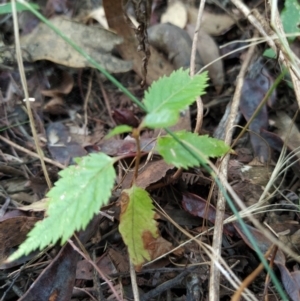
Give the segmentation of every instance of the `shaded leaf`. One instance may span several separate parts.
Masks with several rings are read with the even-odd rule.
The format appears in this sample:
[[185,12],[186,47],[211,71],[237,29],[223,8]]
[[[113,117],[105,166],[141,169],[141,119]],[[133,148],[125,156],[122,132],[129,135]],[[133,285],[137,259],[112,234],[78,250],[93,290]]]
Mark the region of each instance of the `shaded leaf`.
[[107,203],[114,183],[115,175],[115,171],[113,166],[114,160],[102,153],[97,153],[81,158],[76,159],[77,166],[71,166],[60,172],[61,179],[56,182],[54,186],[47,195],[50,199],[48,204],[47,217],[41,222],[36,223],[34,228],[28,235],[27,239],[11,257],[10,261],[39,248],[41,249],[50,244],[55,243],[61,238],[61,243],[63,243],[77,230],[84,229],[95,213],[97,213],[101,206]]
[[290,273],[286,266],[282,264],[277,262],[277,266],[279,269],[281,274],[281,278],[283,285],[291,300],[295,301],[299,301],[300,299],[300,276],[299,271],[294,272]]
[[[208,137],[209,136],[199,136],[196,134],[184,131],[179,131],[181,132],[174,133],[184,146],[178,143],[174,138],[169,135],[159,138],[157,144],[156,148],[158,152],[162,155],[164,159],[168,164],[172,164],[179,168],[186,168],[199,165],[205,161],[209,157],[217,157],[223,155],[230,150],[230,147],[223,142],[223,141]],[[183,147],[185,146],[189,148],[199,157],[197,159],[193,156]]]
[[[265,254],[270,248],[273,244],[263,233],[255,228],[245,224],[245,225],[253,238],[254,238],[257,244],[257,245],[263,254]],[[245,232],[241,225],[237,223],[233,223],[234,226],[242,238],[245,243],[253,250],[255,250],[255,249]],[[285,257],[283,253],[280,249],[278,249],[275,256],[274,262],[277,264],[285,265]]]
[[[264,98],[265,95],[273,83],[273,79],[268,72],[263,66],[261,61],[259,60],[251,66],[248,74],[244,81],[240,103],[240,108],[243,115],[247,121],[251,118],[254,113],[256,109]],[[270,159],[270,149],[268,144],[261,137],[261,130],[268,128],[268,117],[267,106],[263,105],[261,109],[257,114],[249,126],[251,143],[256,157],[258,157],[261,162],[268,162]],[[274,91],[268,100],[269,107],[273,105],[276,99],[276,92]]]
[[[204,219],[206,219],[212,223],[215,224],[216,212],[216,208],[209,203],[204,199],[199,196],[196,195],[191,193],[184,193],[182,199],[182,205],[184,209],[185,210],[191,214],[191,215],[200,217]],[[236,232],[232,225],[233,224],[228,224],[224,225],[224,231],[228,234],[232,235]],[[229,216],[226,213],[224,217],[225,219]]]
[[116,135],[125,133],[130,132],[132,131],[132,127],[127,125],[121,125],[116,127],[108,133],[105,137],[106,138],[110,138]]
[[154,128],[167,127],[175,124],[179,117],[180,111],[185,109],[186,107],[194,102],[197,96],[202,95],[207,84],[207,74],[206,72],[191,78],[188,73],[188,70],[178,69],[180,70],[175,71],[168,77],[164,77],[152,84],[149,90],[145,94],[144,103],[148,113],[142,123],[144,127]]
[[123,190],[121,197],[121,210],[119,230],[126,245],[127,245],[130,258],[138,271],[144,262],[151,260],[151,249],[156,245],[152,243],[159,237],[157,226],[157,223],[154,218],[155,214],[153,205],[149,194],[143,189],[133,185],[130,189]]
[[126,125],[134,127],[136,127],[139,125],[139,121],[137,117],[135,115],[132,110],[127,109],[123,108],[124,109],[115,109],[112,114],[114,121],[119,125]]

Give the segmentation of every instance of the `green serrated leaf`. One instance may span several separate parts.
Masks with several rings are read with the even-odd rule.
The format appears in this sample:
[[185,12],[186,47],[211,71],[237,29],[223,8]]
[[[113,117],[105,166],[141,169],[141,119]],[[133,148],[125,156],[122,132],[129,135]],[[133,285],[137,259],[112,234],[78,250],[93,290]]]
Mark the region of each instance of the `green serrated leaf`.
[[98,212],[101,206],[107,204],[114,184],[115,176],[115,171],[113,165],[115,160],[102,153],[96,153],[76,160],[79,165],[70,166],[59,173],[61,177],[55,184],[55,185],[47,194],[50,200],[48,204],[47,216],[43,221],[36,223],[35,227],[29,232],[28,237],[15,253],[10,257],[10,261],[16,259],[23,255],[27,255],[32,251],[36,249],[41,249],[50,244],[55,243],[61,238],[61,244],[65,243],[75,231],[85,228],[96,212]]
[[159,236],[157,227],[157,223],[154,218],[155,213],[154,211],[154,207],[148,193],[143,189],[133,185],[130,189],[127,189],[122,192],[121,201],[121,211],[119,229],[125,244],[127,245],[130,258],[134,265],[138,268],[143,264],[151,259],[148,248],[149,246],[145,240],[145,237],[150,237],[156,238]]
[[[12,13],[12,7],[11,3],[8,3],[4,4],[0,4],[0,15],[3,14],[4,14]],[[22,4],[20,3],[16,3],[16,7],[17,11],[21,11],[28,10],[28,8]],[[34,9],[38,10],[39,9],[39,5],[31,3],[27,3],[30,4]]]
[[180,111],[184,110],[188,106],[194,102],[197,96],[204,94],[208,79],[207,72],[191,77],[190,78],[188,70],[178,69],[180,70],[174,71],[169,77],[163,77],[158,81],[153,83],[149,90],[145,94],[144,103],[148,112],[142,123],[142,126],[152,128],[168,127],[174,125],[178,120]]
[[[285,0],[285,5],[283,11],[282,9],[281,17],[285,33],[299,33],[300,31],[300,26],[299,28],[300,22],[300,5],[298,1],[296,0]],[[291,36],[290,40],[294,40],[296,38]]]
[[105,137],[106,139],[107,137],[107,139],[119,134],[127,133],[132,131],[133,128],[131,126],[125,125],[120,125],[116,127],[108,133]]
[[[194,133],[183,131],[174,133],[179,140],[180,140],[184,147],[173,138],[169,135],[159,138],[157,142],[156,149],[168,164],[172,164],[179,168],[186,168],[199,165],[207,161],[207,157],[217,157],[223,155],[230,150],[230,147],[224,143],[224,141],[213,138],[206,136],[199,136]],[[199,157],[198,160],[189,153],[184,146],[187,147],[189,148]]]

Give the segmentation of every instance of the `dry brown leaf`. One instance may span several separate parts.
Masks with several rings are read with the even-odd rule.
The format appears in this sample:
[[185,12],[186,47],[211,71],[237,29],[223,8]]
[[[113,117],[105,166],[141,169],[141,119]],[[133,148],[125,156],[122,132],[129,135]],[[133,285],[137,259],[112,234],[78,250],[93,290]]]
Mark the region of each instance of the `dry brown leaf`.
[[46,103],[43,108],[43,111],[52,115],[64,115],[68,113],[67,108],[66,108],[64,99],[60,96],[55,96]]
[[[94,26],[87,26],[59,17],[55,17],[51,22],[76,44],[87,52],[87,54],[104,67],[108,72],[124,72],[129,71],[132,67],[131,62],[128,62],[118,59],[111,55],[111,52],[114,46],[121,43],[122,39],[115,34],[107,30]],[[26,35],[21,38],[21,45],[31,57],[33,61],[42,60],[47,60],[66,66],[75,68],[92,67],[90,63],[70,45],[61,38],[51,29],[45,23],[40,23],[30,35]]]
[[115,267],[119,273],[129,272],[129,265],[127,259],[125,259],[123,255],[119,252],[118,252],[113,249],[109,249],[108,254],[108,255],[114,264]]
[[42,95],[50,97],[54,97],[59,95],[64,94],[66,95],[70,93],[73,88],[74,84],[74,82],[73,78],[68,72],[64,71],[62,71],[59,77],[59,81],[56,86],[51,89],[41,91]]
[[[237,21],[230,16],[226,14],[214,14],[204,10],[201,22],[201,28],[207,33],[214,36],[218,36],[229,30],[236,22]],[[188,23],[195,25],[196,23],[198,12],[198,8],[188,7]]]
[[[207,67],[208,73],[209,71],[209,76],[213,83],[218,94],[220,93],[223,87],[224,81],[224,74],[223,63],[221,59],[217,60],[220,56],[219,49],[213,38],[208,35],[201,27],[198,33],[197,49],[199,53],[204,66],[216,60],[218,61]],[[187,31],[191,38],[193,38],[195,29],[193,25],[189,24],[187,26]]]
[[[159,161],[154,161],[150,162],[143,167],[140,171],[138,176],[136,180],[136,185],[142,188],[147,188],[149,185],[154,183],[158,181],[164,177],[168,171],[174,168],[174,166],[168,164],[163,160],[157,160]],[[123,182],[123,189],[128,188],[129,188],[132,181],[133,173],[134,172],[129,172],[126,176]]]
[[[111,252],[111,248],[105,255],[100,257],[96,259],[96,263],[99,268],[103,273],[107,275],[114,274],[121,272],[126,272],[129,270],[128,263],[127,264],[127,270],[123,271],[117,268],[117,267],[114,261],[112,260],[110,252]],[[76,279],[82,279],[89,280],[93,279],[94,275],[94,269],[90,263],[86,260],[82,260],[77,263],[76,274]],[[122,257],[123,259],[124,261],[124,257]]]
[[[149,28],[148,33],[149,41],[154,47],[165,54],[172,63],[176,69],[181,67],[186,68],[190,68],[190,60],[192,45],[192,41],[190,37],[186,31],[172,24],[168,23],[169,24],[158,24],[153,26]],[[196,68],[197,72],[203,65],[200,57],[197,51],[195,62]]]
[[167,253],[168,252],[172,249],[172,244],[168,241],[163,238],[164,237],[159,236],[156,238],[154,238],[150,231],[147,231],[143,233],[143,237],[144,247],[149,253],[152,260]]
[[161,16],[161,23],[171,23],[183,29],[186,26],[187,22],[187,9],[185,5],[181,2],[179,1],[175,1],[168,5],[166,12]]
[[34,225],[39,219],[34,217],[22,216],[14,217],[2,220],[0,223],[0,242],[1,240],[0,249],[0,262],[7,258],[8,253],[12,247],[14,247],[18,245],[24,241],[28,233],[33,227]]

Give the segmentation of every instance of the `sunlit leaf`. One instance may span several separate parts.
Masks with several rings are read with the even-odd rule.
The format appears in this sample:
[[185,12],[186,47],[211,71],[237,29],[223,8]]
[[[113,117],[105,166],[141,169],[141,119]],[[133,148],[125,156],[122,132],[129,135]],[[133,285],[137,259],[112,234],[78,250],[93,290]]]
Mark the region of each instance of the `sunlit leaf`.
[[160,80],[154,83],[145,94],[144,103],[148,113],[142,123],[144,127],[154,128],[167,127],[175,124],[179,118],[180,111],[185,109],[196,100],[196,97],[203,94],[206,87],[208,78],[207,76],[207,72],[191,77],[189,75],[189,71],[180,69],[173,72],[170,76],[161,78]]
[[114,184],[115,176],[115,171],[113,166],[114,160],[103,153],[97,153],[81,158],[76,159],[77,165],[71,166],[63,170],[59,174],[61,177],[47,195],[50,200],[48,204],[47,217],[42,221],[37,223],[28,236],[24,243],[20,245],[19,249],[10,257],[10,261],[16,259],[23,255],[27,255],[32,251],[36,249],[41,249],[50,244],[55,243],[61,238],[61,244],[65,243],[76,230],[84,229],[92,218],[99,210],[101,206],[107,204]]

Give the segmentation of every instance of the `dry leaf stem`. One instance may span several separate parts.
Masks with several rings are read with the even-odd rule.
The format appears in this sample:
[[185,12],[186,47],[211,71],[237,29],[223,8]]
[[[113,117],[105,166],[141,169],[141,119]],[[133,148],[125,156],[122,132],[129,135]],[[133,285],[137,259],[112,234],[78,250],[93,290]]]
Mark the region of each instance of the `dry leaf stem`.
[[[255,45],[251,45],[248,51],[244,61],[237,79],[237,84],[234,96],[232,101],[231,110],[226,127],[225,139],[225,143],[230,145],[232,140],[233,129],[235,118],[237,114],[240,100],[242,87],[244,82],[244,78],[245,76],[252,57],[254,53]],[[209,300],[219,300],[219,290],[220,278],[219,263],[217,259],[211,266],[210,272],[209,293]],[[215,224],[213,239],[213,243],[212,247],[215,252],[219,257],[221,253],[222,238],[223,232],[223,223],[219,222]],[[223,221],[224,217],[226,201],[225,197],[220,190],[218,197],[216,209],[216,221]],[[229,159],[230,155],[228,154],[221,158],[220,171],[223,177],[219,177],[224,188],[224,185],[223,179],[227,180],[227,172]]]
[[52,184],[46,167],[43,153],[40,147],[38,139],[33,116],[30,105],[28,89],[25,73],[22,57],[20,42],[19,35],[19,30],[17,13],[16,6],[16,1],[12,0],[12,11],[14,31],[15,41],[16,52],[18,67],[20,75],[23,90],[25,98],[27,112],[29,117],[31,129],[35,145],[39,158],[41,162],[41,166],[47,183],[49,190],[52,186]]
[[68,239],[68,242],[76,252],[80,254],[83,258],[89,262],[99,274],[102,279],[106,282],[111,290],[118,301],[122,301],[119,296],[112,283],[103,273],[99,268],[97,265],[89,256],[79,249],[71,239]]
[[[200,28],[202,16],[203,14],[205,4],[205,0],[201,0],[200,3],[198,12],[196,25],[193,40],[191,56],[190,65],[190,75],[193,76],[195,75],[195,65],[197,48],[198,36]],[[199,133],[201,129],[203,120],[203,104],[202,100],[200,96],[198,96],[196,101],[197,107],[197,112],[196,125],[194,131],[194,133]]]
[[[0,135],[0,140],[4,141],[6,143],[14,148],[19,150],[35,158],[41,159],[40,158],[40,156],[36,153],[29,150],[21,146]],[[62,164],[46,157],[41,158],[46,162],[55,166],[56,166],[61,169],[65,169],[67,167]]]

